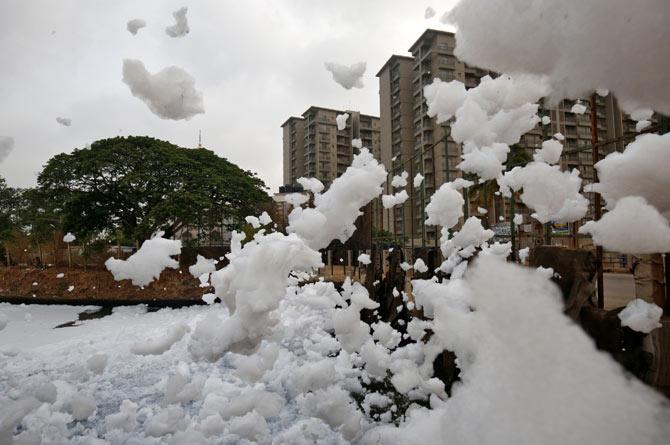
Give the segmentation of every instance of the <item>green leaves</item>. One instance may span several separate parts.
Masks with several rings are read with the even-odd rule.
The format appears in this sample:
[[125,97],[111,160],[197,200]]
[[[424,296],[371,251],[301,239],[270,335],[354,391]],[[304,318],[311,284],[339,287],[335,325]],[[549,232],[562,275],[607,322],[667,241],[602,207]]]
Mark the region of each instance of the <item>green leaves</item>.
[[120,241],[144,240],[157,230],[164,230],[169,237],[181,228],[208,233],[224,224],[239,226],[245,215],[256,213],[258,204],[269,200],[264,183],[254,175],[218,156],[210,150],[182,148],[150,137],[119,137],[94,142],[89,148],[75,150],[70,154],[59,154],[48,161],[38,178],[39,189],[50,196],[63,207],[64,227],[80,236],[89,236],[102,233],[124,238]]
[[16,212],[20,202],[20,191],[16,189],[8,187],[4,178],[0,177],[0,242],[10,239],[13,231],[18,224],[18,216]]

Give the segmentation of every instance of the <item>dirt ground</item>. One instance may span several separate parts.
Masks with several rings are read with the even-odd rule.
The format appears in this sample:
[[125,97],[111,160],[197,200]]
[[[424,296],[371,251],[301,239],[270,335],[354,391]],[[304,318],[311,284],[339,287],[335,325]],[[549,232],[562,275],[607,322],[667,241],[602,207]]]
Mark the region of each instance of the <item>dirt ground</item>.
[[[88,304],[150,303],[155,302],[182,304],[201,303],[202,294],[212,292],[212,288],[201,288],[199,280],[191,276],[187,269],[177,270],[167,269],[163,271],[159,279],[142,288],[132,285],[131,280],[116,281],[108,270],[77,269],[64,267],[58,267],[43,269],[19,267],[0,267],[0,301],[6,302]],[[63,278],[56,278],[59,273],[64,273]]]

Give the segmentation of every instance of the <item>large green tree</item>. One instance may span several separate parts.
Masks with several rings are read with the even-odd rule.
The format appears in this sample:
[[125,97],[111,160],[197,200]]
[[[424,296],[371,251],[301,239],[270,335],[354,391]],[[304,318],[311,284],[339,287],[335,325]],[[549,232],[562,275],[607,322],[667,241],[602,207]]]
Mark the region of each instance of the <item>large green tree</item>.
[[148,137],[131,137],[105,139],[94,142],[90,147],[57,155],[49,160],[37,178],[40,191],[52,197],[62,209],[64,229],[85,237],[103,236],[107,238],[122,237],[127,241],[148,239],[156,230],[164,230],[169,237],[181,228],[194,228],[205,232],[224,225],[240,225],[246,215],[256,213],[259,204],[269,200],[264,183],[253,173],[242,169],[211,151],[203,148],[193,149],[182,148],[167,142]]
[[16,229],[18,222],[18,216],[17,214],[20,202],[20,191],[14,188],[8,187],[4,178],[0,176],[0,242],[2,242],[10,239],[14,230]]

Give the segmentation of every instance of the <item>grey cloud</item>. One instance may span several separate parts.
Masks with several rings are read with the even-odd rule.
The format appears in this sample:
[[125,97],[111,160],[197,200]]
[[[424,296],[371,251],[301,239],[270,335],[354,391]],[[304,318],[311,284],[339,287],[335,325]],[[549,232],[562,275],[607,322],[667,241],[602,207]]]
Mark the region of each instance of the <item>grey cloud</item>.
[[190,30],[188,25],[188,21],[186,15],[188,11],[188,7],[183,7],[173,13],[173,15],[176,23],[170,26],[166,27],[165,31],[168,36],[175,38],[184,36],[189,33]]
[[[398,0],[316,2],[305,0],[260,0],[240,5],[216,0],[193,2],[188,9],[188,22],[193,30],[185,39],[170,39],[163,29],[172,22],[172,12],[184,4],[179,0],[161,2],[60,0],[58,8],[46,8],[39,2],[0,2],[0,49],[4,62],[0,70],[0,134],[14,136],[18,148],[0,166],[0,173],[13,186],[31,186],[45,162],[57,153],[68,152],[96,140],[119,135],[148,135],[187,147],[197,146],[198,130],[202,130],[204,145],[245,169],[255,171],[274,191],[282,182],[281,124],[288,116],[302,113],[310,104],[340,109],[352,109],[375,115],[379,113],[378,79],[374,75],[391,54],[404,54],[425,28],[422,5]],[[167,66],[180,66],[196,79],[196,86],[206,100],[206,112],[185,120],[160,119],[148,110],[146,104],[129,94],[129,87],[120,80],[123,59],[139,59],[153,73]],[[324,69],[324,61],[366,61],[368,69],[362,77],[365,88],[346,90],[332,80],[331,74]],[[151,24],[139,32],[142,38],[135,38],[125,29],[128,19],[139,16]],[[73,125],[67,129],[53,124],[55,115],[72,118]]]

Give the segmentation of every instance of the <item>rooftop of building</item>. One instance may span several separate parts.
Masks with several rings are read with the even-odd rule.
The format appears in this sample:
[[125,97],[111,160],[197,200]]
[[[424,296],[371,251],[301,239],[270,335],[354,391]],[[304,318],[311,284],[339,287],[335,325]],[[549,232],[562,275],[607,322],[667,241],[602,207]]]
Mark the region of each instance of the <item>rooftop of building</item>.
[[311,111],[314,110],[319,110],[332,112],[340,114],[347,113],[359,113],[361,117],[366,117],[376,119],[380,118],[377,116],[361,113],[355,110],[340,110],[312,105],[304,112],[302,114],[303,117]]
[[443,35],[447,35],[454,36],[454,33],[446,31],[438,30],[429,28],[424,31],[421,35],[408,50],[410,52],[414,52],[414,49],[429,36],[439,35],[439,34]]
[[302,114],[303,117],[311,111],[314,110],[319,111],[326,111],[338,113],[343,113],[343,111],[335,109],[318,106],[312,105],[307,108]]
[[404,60],[413,61],[414,59],[413,57],[409,56],[400,55],[396,55],[394,54],[389,58],[379,70],[376,75],[376,77],[379,77],[382,71],[394,61],[400,59]]
[[280,127],[282,127],[282,128],[291,121],[294,120],[299,120],[301,121],[305,119],[302,117],[291,116],[283,123],[282,123]]

